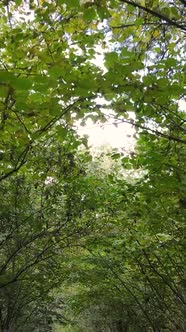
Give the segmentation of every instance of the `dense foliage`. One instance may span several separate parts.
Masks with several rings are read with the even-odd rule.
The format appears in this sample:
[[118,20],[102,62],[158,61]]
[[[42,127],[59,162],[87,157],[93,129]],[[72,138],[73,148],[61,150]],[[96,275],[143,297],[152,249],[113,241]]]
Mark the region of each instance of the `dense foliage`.
[[[186,0],[180,0],[28,0],[2,0],[0,4],[0,142],[0,260],[0,332],[63,331],[111,331],[115,332],[162,331],[185,331],[185,280],[184,269],[186,189],[185,150],[186,138],[184,101],[185,89],[185,67]],[[75,128],[77,119],[85,123],[87,118],[105,122],[111,115],[119,122],[131,123],[135,128],[136,145],[135,151],[127,155],[115,151],[110,153],[110,158],[118,162],[117,166],[105,171],[102,161],[92,159],[86,139],[78,137]],[[103,63],[98,63],[98,52],[103,54]],[[127,177],[130,172],[134,176]]]

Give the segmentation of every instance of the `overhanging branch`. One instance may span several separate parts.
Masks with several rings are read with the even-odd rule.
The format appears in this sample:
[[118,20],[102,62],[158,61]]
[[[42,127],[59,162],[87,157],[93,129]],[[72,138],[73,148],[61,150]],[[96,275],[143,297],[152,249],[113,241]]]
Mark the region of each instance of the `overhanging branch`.
[[[147,7],[133,1],[127,0],[120,0],[120,2],[125,3],[132,6],[136,8],[138,8],[153,16],[158,18],[163,21],[167,22],[169,26],[173,26],[177,28],[182,30],[182,31],[186,32],[186,25],[182,24],[179,23],[162,14],[159,12],[153,10]],[[181,3],[185,3],[185,0],[184,2]]]
[[[186,144],[186,140],[182,139],[181,138],[166,134],[157,130],[146,127],[137,123],[132,120],[120,119],[119,121],[115,123],[117,125],[121,123],[126,123],[131,125],[135,127],[136,128],[144,130],[148,133],[153,135],[157,137],[161,137],[166,139],[172,141],[178,142],[182,144]],[[143,133],[144,135],[144,132]]]

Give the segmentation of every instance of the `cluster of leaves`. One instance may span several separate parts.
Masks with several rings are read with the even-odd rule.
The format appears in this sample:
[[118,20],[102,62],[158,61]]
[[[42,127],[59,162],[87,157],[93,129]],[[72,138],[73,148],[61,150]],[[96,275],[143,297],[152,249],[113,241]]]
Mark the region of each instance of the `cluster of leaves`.
[[[64,312],[69,316],[73,330],[73,315],[78,315],[80,330],[104,331],[109,328],[114,331],[185,331],[184,309],[185,304],[184,293],[185,284],[183,270],[185,191],[186,176],[184,168],[185,160],[185,112],[179,108],[185,93],[184,55],[186,24],[185,14],[186,0],[108,0],[54,0],[2,0],[0,4],[0,58],[0,157],[1,161],[0,176],[1,185],[0,234],[0,331],[51,331],[53,322],[57,321],[65,324]],[[103,172],[92,162],[88,151],[77,151],[81,144],[87,145],[86,139],[80,139],[74,131],[73,126],[76,120],[84,120],[88,117],[103,120],[111,114],[106,111],[109,103],[119,121],[132,124],[136,129],[137,143],[135,153],[128,157],[112,153],[113,158],[120,158],[122,167],[142,176],[130,183],[113,172]],[[104,67],[96,63],[96,45],[104,52]],[[104,105],[98,105],[96,97],[102,97]],[[62,284],[62,298],[57,292]]]

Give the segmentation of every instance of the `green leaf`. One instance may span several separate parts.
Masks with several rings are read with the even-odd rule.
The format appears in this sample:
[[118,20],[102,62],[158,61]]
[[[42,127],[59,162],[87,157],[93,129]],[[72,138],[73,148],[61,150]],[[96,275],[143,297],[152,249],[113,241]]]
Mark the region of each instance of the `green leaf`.
[[91,7],[92,8],[88,8],[84,10],[83,16],[86,21],[91,21],[96,18],[96,13],[95,9]]
[[61,138],[65,138],[66,137],[68,133],[68,129],[61,126],[58,126],[57,129],[58,134]]
[[89,92],[86,87],[81,87],[83,88],[80,87],[78,87],[74,89],[74,95],[77,96],[81,97],[85,97],[89,95]]
[[115,52],[109,52],[111,53],[106,53],[105,56],[105,63],[106,67],[111,68],[115,66],[115,65],[118,61],[118,54]]
[[60,105],[54,105],[56,104],[50,106],[50,108],[49,113],[53,116],[59,116],[61,113],[61,109]]
[[174,58],[168,58],[165,62],[166,66],[169,67],[173,67],[177,65],[177,60]]
[[66,3],[68,8],[80,7],[79,6],[79,0],[66,0],[65,3]]
[[81,140],[82,144],[87,148],[88,148],[88,137],[89,136],[85,135],[84,136]]
[[8,83],[13,79],[16,77],[11,73],[4,70],[0,70],[0,82],[3,83]]
[[97,6],[97,10],[98,16],[99,16],[101,20],[107,19],[107,18],[111,17],[111,15],[108,9],[106,8],[108,7]]
[[121,156],[121,154],[119,153],[115,153],[111,155],[111,158],[115,160],[120,158]]
[[0,86],[0,97],[5,98],[7,96],[9,89],[9,87],[5,84],[6,85],[3,84],[1,85]]
[[32,85],[32,81],[30,79],[24,78],[15,78],[11,80],[11,83],[14,88],[20,90],[27,90],[31,89]]
[[22,0],[15,0],[16,5],[19,6],[22,4]]

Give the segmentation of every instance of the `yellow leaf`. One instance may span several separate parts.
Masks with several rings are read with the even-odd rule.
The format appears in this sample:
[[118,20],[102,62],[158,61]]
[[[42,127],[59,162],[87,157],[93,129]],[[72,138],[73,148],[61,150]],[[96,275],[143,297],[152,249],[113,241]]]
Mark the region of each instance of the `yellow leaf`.
[[160,35],[160,31],[159,30],[155,30],[153,33],[153,37],[156,38],[158,38]]
[[146,0],[141,0],[140,3],[141,1],[141,6],[145,7]]

